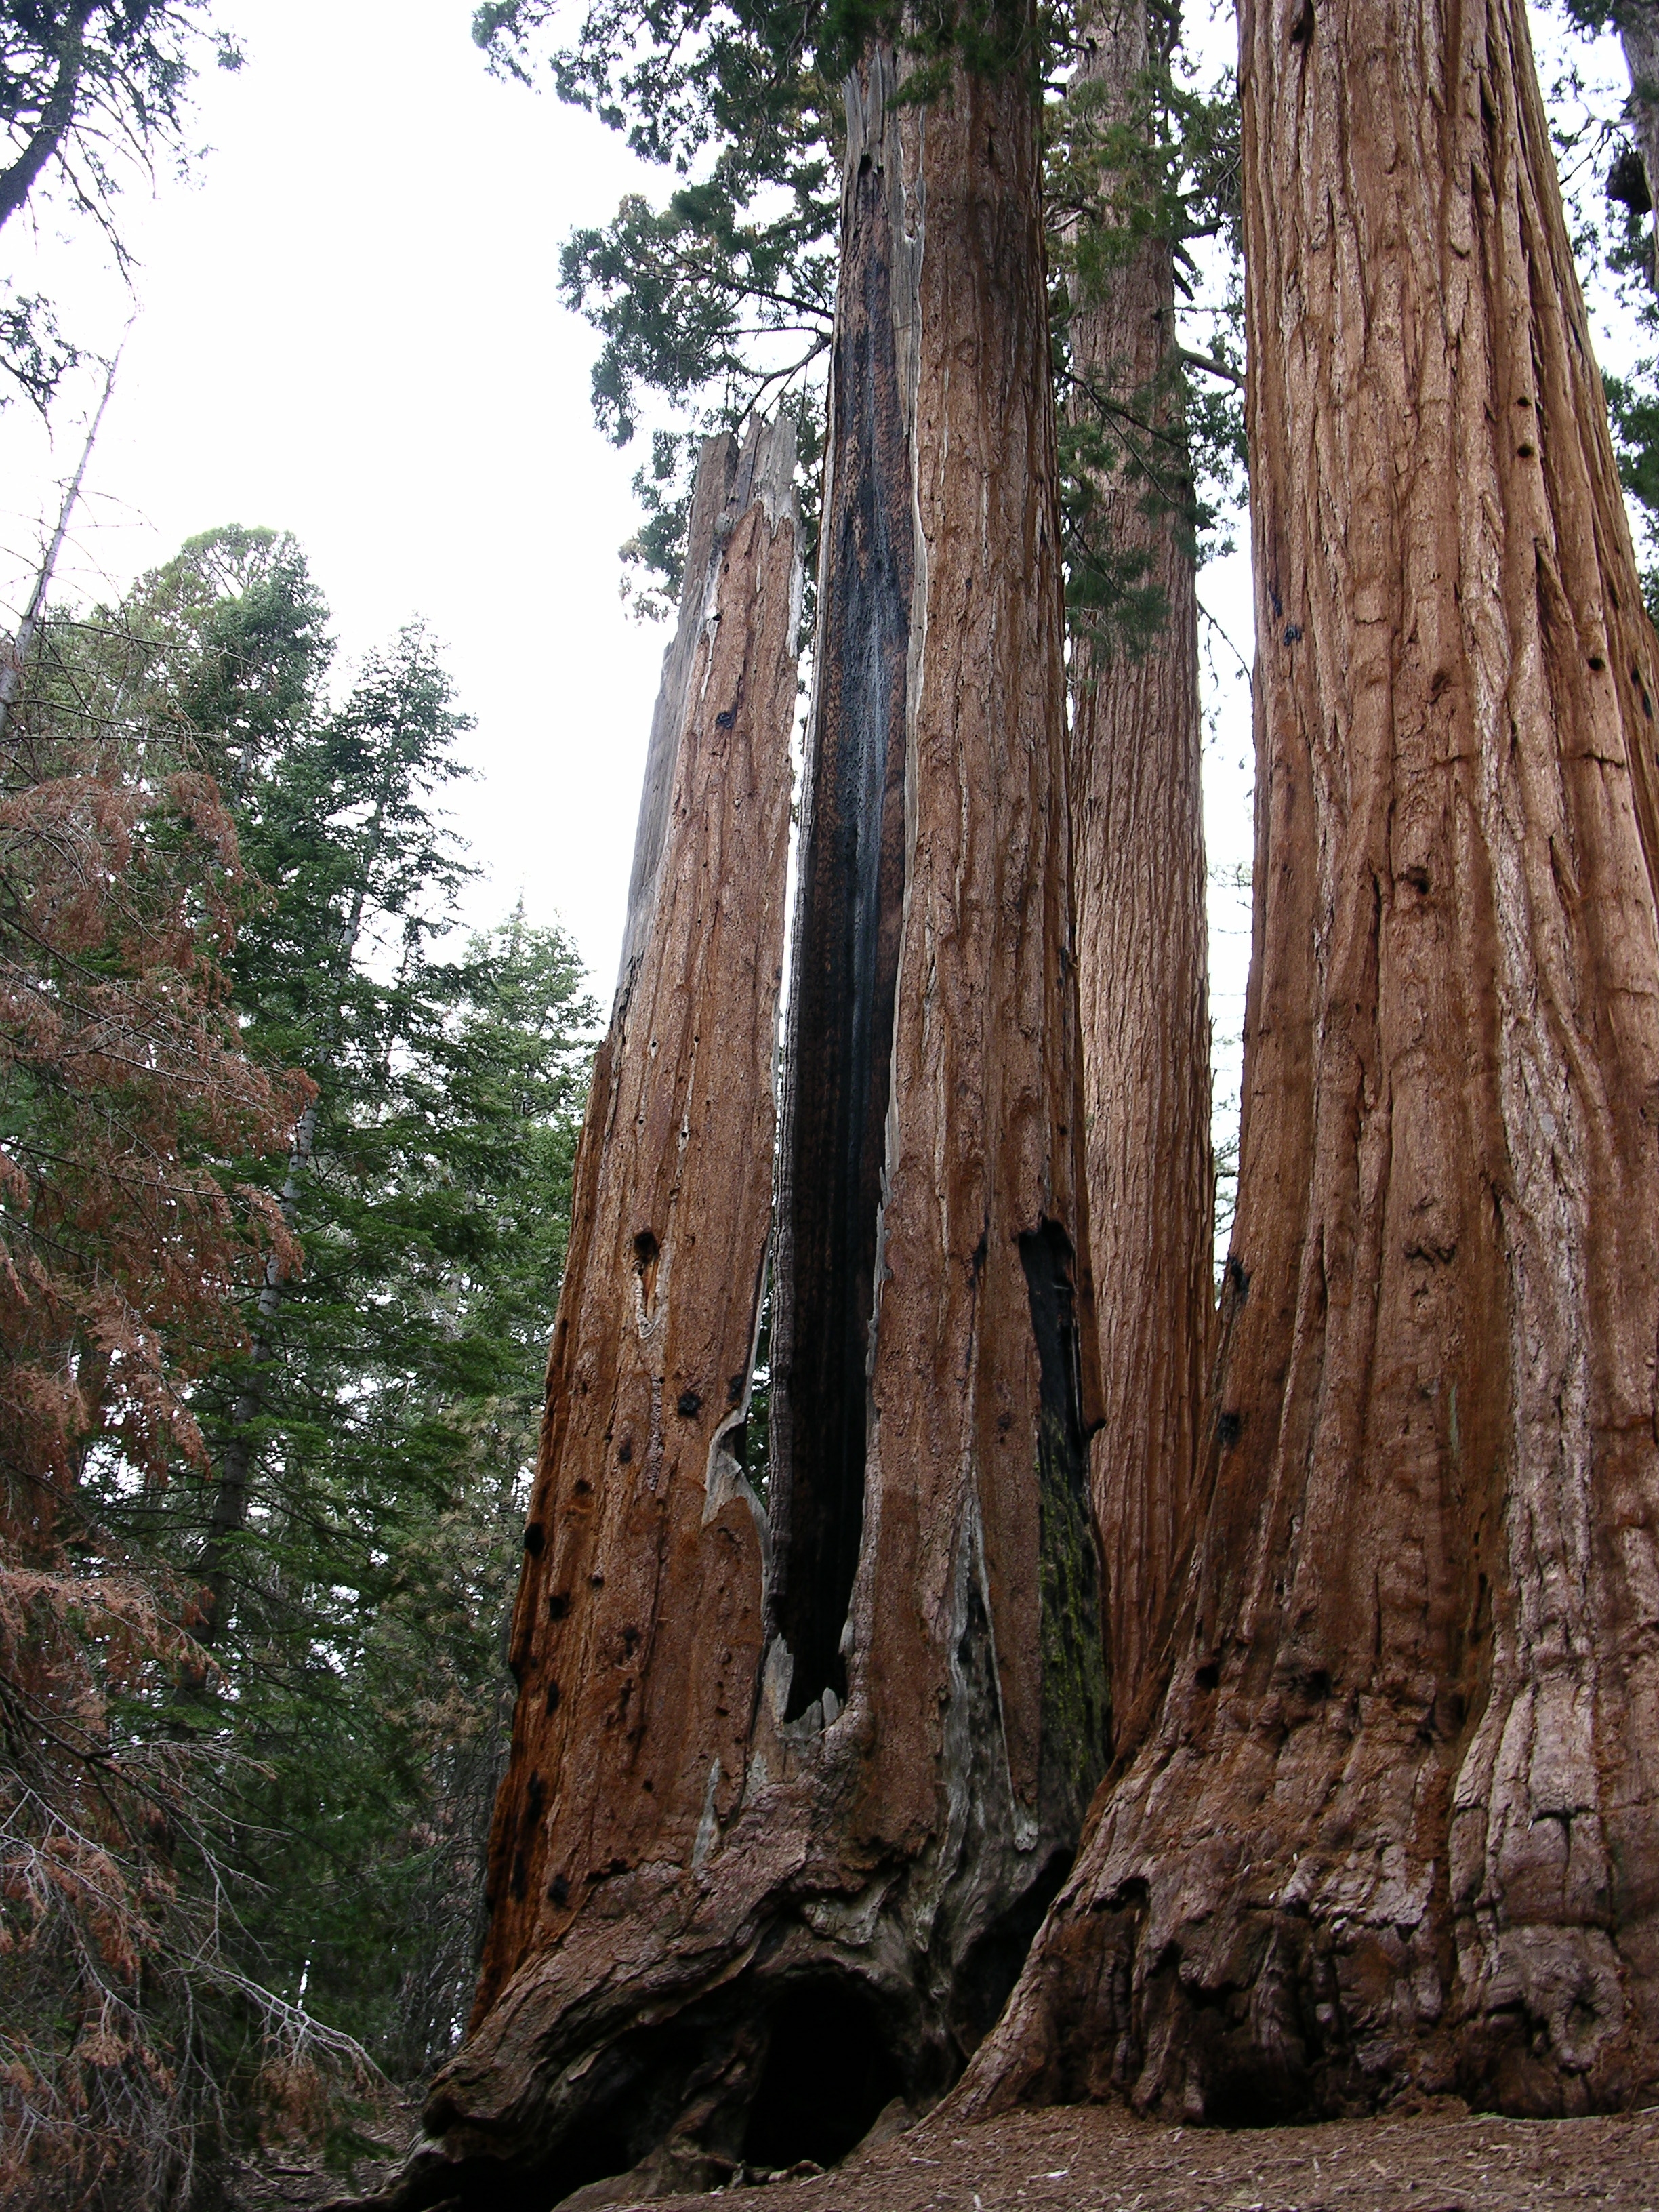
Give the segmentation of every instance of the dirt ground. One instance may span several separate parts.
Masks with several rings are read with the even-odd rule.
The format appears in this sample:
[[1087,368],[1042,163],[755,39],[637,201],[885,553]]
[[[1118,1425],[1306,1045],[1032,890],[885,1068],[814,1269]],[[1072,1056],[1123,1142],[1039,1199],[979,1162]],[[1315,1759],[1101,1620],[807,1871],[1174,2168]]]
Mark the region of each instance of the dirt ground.
[[[928,2121],[817,2179],[723,2192],[733,2212],[1506,2212],[1588,2201],[1631,2212],[1659,2212],[1659,2112],[1627,2118],[1539,2122],[1449,2115],[1231,2131],[1139,2122],[1116,2110],[1076,2106],[1024,2114],[970,2128]],[[651,2212],[688,2212],[700,2199],[660,2201]]]
[[[1170,2127],[1102,2107],[1062,2107],[969,2127],[935,2117],[819,2176],[652,2201],[647,2212],[1522,2212],[1591,2202],[1615,2212],[1659,2212],[1659,2107],[1629,2117],[1534,2122],[1466,2114],[1455,2106],[1428,2115],[1237,2131]],[[312,2207],[338,2193],[341,2180],[297,2167],[264,2174],[246,2199],[248,2208]],[[374,2185],[368,2171],[359,2168],[356,2186]]]

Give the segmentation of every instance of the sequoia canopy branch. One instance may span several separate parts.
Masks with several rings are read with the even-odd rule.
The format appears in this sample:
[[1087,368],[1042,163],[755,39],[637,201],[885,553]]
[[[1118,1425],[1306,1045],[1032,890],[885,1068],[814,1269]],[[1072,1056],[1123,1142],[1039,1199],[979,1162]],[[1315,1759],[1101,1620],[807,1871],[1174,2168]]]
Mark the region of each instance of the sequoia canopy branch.
[[850,84],[842,256],[772,1270],[775,1445],[763,1498],[738,1461],[771,1194],[773,1041],[785,858],[795,588],[787,432],[704,456],[683,611],[653,737],[623,978],[588,1113],[514,1644],[520,1704],[491,1855],[492,1923],[471,2032],[432,2092],[429,2131],[391,2202],[539,2204],[624,2170],[634,2195],[844,2152],[895,2097],[917,2106],[946,2088],[997,2014],[1073,1850],[1108,1724],[1086,1448],[1097,1413],[1069,872],[1061,599],[1036,100],[1025,74],[957,75],[933,105],[898,104],[892,53],[872,49]]
[[1198,1536],[1181,1590],[1167,1688],[1146,1741],[1102,1796],[1078,1865],[964,2090],[968,2110],[1094,2095],[1223,2124],[1448,2091],[1513,2112],[1558,2113],[1638,2102],[1659,2085],[1659,1455],[1656,1450],[1659,947],[1648,863],[1656,677],[1520,0],[1245,0],[1241,30],[1258,763],[1254,926],[1239,1187]]

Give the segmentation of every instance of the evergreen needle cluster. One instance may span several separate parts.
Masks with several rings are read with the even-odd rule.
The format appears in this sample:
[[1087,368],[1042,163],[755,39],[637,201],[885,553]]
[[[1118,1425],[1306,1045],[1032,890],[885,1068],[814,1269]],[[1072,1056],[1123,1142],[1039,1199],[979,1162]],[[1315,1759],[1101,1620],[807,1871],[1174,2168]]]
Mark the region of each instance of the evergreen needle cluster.
[[572,947],[521,916],[458,940],[453,905],[468,872],[440,811],[464,722],[427,635],[410,628],[333,700],[326,612],[291,539],[229,528],[198,539],[112,607],[52,623],[9,726],[0,933],[13,1038],[4,1062],[0,1313],[9,1358],[0,1418],[7,1559],[0,1581],[0,1698],[8,1732],[1,1955],[10,2179],[71,2203],[188,2202],[203,2154],[288,2126],[321,2131],[349,2155],[351,2099],[381,2077],[416,2077],[451,2045],[471,1997],[485,1834],[507,1721],[501,1647],[566,1233],[570,1170],[594,1016]]

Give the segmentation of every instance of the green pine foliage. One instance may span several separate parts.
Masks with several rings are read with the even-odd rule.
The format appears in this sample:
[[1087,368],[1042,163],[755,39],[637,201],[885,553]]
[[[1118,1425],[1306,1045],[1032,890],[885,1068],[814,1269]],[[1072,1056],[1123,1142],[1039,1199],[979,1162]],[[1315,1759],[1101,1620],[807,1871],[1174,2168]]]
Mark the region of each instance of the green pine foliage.
[[1139,652],[1158,633],[1164,611],[1132,556],[1114,549],[1090,483],[1091,471],[1127,465],[1154,507],[1176,507],[1206,544],[1243,495],[1243,434],[1237,244],[1237,107],[1230,81],[1200,92],[1182,67],[1171,19],[1133,128],[1100,129],[1087,91],[1071,88],[1077,21],[1067,9],[1042,9],[1034,44],[1020,12],[990,1],[901,11],[857,1],[783,9],[754,0],[712,10],[701,0],[591,0],[566,45],[555,43],[552,0],[495,0],[476,13],[473,33],[498,73],[530,82],[543,62],[559,97],[588,110],[681,179],[659,208],[630,195],[609,225],[575,231],[561,255],[562,296],[600,336],[592,391],[597,423],[617,444],[627,444],[651,417],[651,458],[634,479],[642,525],[621,550],[641,611],[665,615],[677,597],[696,446],[712,428],[740,425],[753,410],[783,406],[797,416],[805,468],[809,575],[838,231],[845,74],[871,36],[893,38],[906,61],[905,98],[933,98],[957,58],[974,69],[1025,68],[1045,100],[1057,391],[1073,398],[1065,331],[1073,303],[1089,301],[1116,259],[1152,229],[1172,240],[1183,289],[1215,295],[1214,343],[1175,365],[1168,390],[1091,392],[1092,420],[1062,415],[1063,515],[1073,619]]
[[428,635],[413,626],[363,667],[343,702],[330,703],[327,613],[293,541],[264,532],[214,532],[140,583],[112,619],[223,781],[251,884],[228,966],[244,1044],[259,1064],[302,1071],[316,1091],[308,1136],[283,1159],[237,1163],[234,1172],[280,1198],[302,1255],[299,1268],[251,1279],[244,1300],[250,1352],[206,1376],[192,1402],[213,1460],[210,1477],[130,1494],[115,1483],[104,1507],[134,1548],[216,1595],[197,1619],[211,1660],[179,1678],[164,1722],[222,1754],[235,1837],[236,1940],[251,1975],[363,2045],[393,2077],[417,2077],[451,2047],[470,1998],[480,1924],[483,1849],[511,1709],[503,1643],[567,1231],[570,1177],[596,1017],[569,941],[519,916],[458,942],[453,913],[470,872],[441,811],[465,724]]
[[[52,211],[94,228],[125,273],[131,273],[131,259],[118,217],[120,188],[135,175],[148,181],[161,160],[187,166],[190,87],[201,62],[210,54],[224,70],[240,69],[243,58],[233,34],[210,22],[211,0],[10,0],[0,10],[0,228],[15,216]],[[0,407],[19,389],[45,412],[64,375],[83,356],[58,326],[52,301],[0,279]]]
[[[1068,607],[1074,632],[1088,635],[1097,648],[1139,654],[1156,644],[1167,615],[1161,592],[1146,578],[1146,555],[1115,543],[1098,487],[1108,477],[1137,488],[1142,513],[1177,517],[1196,560],[1223,547],[1225,522],[1242,503],[1244,472],[1237,106],[1231,76],[1211,92],[1196,89],[1182,64],[1176,18],[1152,8],[1152,58],[1123,117],[1109,112],[1099,82],[1070,74],[1045,107],[1045,207],[1051,269],[1050,318],[1059,414],[1061,514]],[[1187,304],[1210,295],[1212,334],[1204,352],[1172,348],[1164,373],[1150,385],[1135,383],[1126,367],[1085,376],[1071,347],[1071,318],[1100,303],[1127,263],[1152,243],[1170,252],[1177,299]]]

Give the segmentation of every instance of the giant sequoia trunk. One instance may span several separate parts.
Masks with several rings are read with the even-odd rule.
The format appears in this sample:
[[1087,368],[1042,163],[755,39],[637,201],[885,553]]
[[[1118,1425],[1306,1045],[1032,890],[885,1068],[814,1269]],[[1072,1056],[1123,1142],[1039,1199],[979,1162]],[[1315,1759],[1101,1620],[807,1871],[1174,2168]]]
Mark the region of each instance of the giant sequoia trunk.
[[1143,2106],[1231,2121],[1449,2089],[1511,2110],[1553,2112],[1624,2103],[1659,2082],[1659,1498],[1655,1361],[1659,1335],[1659,947],[1638,805],[1651,786],[1656,677],[1519,0],[1248,0],[1241,21],[1257,664],[1257,860],[1240,1182],[1200,1521],[1161,1709],[1134,1758],[1103,1794],[1074,1875],[969,2081],[968,2104],[1125,2093]]
[[594,1080],[514,1643],[520,1699],[492,1851],[492,1927],[471,2033],[432,2093],[431,2131],[395,2202],[538,2203],[627,2168],[633,2194],[846,2150],[888,2100],[936,2095],[993,2021],[1073,1850],[1106,1727],[1086,1443],[1095,1413],[1070,902],[1057,514],[1034,94],[1026,77],[959,77],[935,106],[895,106],[891,57],[876,52],[849,88],[843,280],[835,349],[816,684],[808,739],[773,1279],[775,1449],[763,1504],[729,1449],[743,1415],[771,1167],[770,1055],[786,787],[787,556],[763,546],[781,495],[714,528],[701,623],[666,808],[658,793],[678,709],[659,714],[635,882],[657,884],[647,923],[630,927],[622,1000]]
[[[1213,1317],[1210,1060],[1197,624],[1190,461],[1181,416],[1172,246],[1154,228],[1106,256],[1095,283],[1077,288],[1069,322],[1072,420],[1106,430],[1120,458],[1095,471],[1091,524],[1104,554],[1164,599],[1159,630],[1139,652],[1085,630],[1073,647],[1071,769],[1091,1247],[1097,1299],[1104,1425],[1093,1446],[1093,1488],[1102,1544],[1112,1700],[1124,1723],[1143,1683],[1190,1511]],[[1134,131],[1152,58],[1146,0],[1108,0],[1088,21],[1076,84],[1089,101],[1083,128],[1105,141]]]

